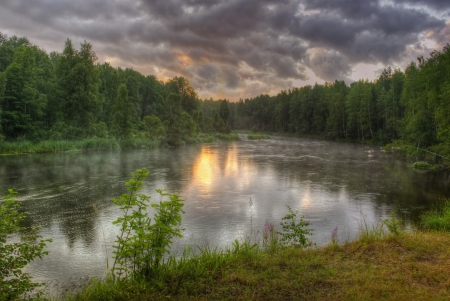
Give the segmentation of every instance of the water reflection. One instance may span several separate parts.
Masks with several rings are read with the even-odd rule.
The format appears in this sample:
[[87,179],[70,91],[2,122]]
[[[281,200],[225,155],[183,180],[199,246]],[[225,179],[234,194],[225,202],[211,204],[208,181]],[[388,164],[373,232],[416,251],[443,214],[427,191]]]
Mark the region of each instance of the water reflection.
[[[54,279],[66,280],[72,277],[88,275],[103,276],[106,268],[106,259],[111,257],[113,244],[118,229],[110,224],[120,214],[111,201],[126,191],[124,184],[130,177],[130,173],[139,168],[145,167],[151,170],[143,192],[158,200],[155,188],[165,188],[170,192],[180,192],[185,200],[185,214],[183,218],[184,238],[175,243],[173,254],[181,253],[185,245],[229,246],[235,239],[261,230],[267,220],[279,227],[280,218],[287,213],[286,204],[311,221],[314,232],[313,240],[319,244],[329,243],[332,228],[338,226],[340,241],[353,238],[361,227],[363,220],[370,226],[388,217],[393,209],[408,222],[416,219],[419,214],[442,195],[449,196],[449,172],[418,173],[407,167],[406,161],[374,148],[358,145],[304,139],[274,138],[264,141],[219,142],[207,145],[192,145],[176,149],[139,150],[116,152],[68,153],[8,157],[0,157],[0,190],[4,192],[11,187],[19,188],[19,199],[24,201],[23,209],[31,213],[26,222],[28,226],[42,226],[41,235],[55,239],[49,247],[51,255],[33,264],[30,270],[39,280]],[[93,209],[94,202],[99,210],[98,216]]]
[[194,185],[198,185],[201,187],[199,191],[206,196],[210,196],[213,187],[212,187],[214,180],[215,175],[214,174],[217,164],[217,155],[212,153],[210,147],[203,147],[200,154],[196,160],[196,162],[194,165],[192,177],[192,181]]

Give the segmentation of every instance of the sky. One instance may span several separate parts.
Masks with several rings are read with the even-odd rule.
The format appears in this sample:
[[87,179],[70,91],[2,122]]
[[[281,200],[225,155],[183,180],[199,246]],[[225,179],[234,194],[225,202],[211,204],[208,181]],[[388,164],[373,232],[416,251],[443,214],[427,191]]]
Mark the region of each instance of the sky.
[[91,43],[101,63],[108,62],[114,67],[131,68],[145,75],[152,74],[163,81],[176,76],[186,77],[202,98],[227,99],[234,101],[267,93],[271,95],[291,88],[343,80],[349,83],[361,79],[374,80],[386,66],[403,69],[420,55],[427,57],[432,50],[441,50],[450,40],[450,0],[219,0],[0,0],[0,32],[9,36],[26,36],[32,42],[48,52],[55,51],[62,52],[66,38],[71,39],[77,47],[84,41]]

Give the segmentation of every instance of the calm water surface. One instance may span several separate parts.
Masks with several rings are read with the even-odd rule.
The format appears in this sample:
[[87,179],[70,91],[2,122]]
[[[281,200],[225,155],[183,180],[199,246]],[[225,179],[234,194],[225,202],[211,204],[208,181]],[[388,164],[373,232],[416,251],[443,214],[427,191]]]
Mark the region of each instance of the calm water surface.
[[[17,187],[24,209],[30,212],[27,224],[42,227],[40,234],[54,241],[47,247],[51,254],[33,263],[27,270],[39,281],[57,280],[62,282],[81,276],[104,276],[106,271],[106,258],[111,258],[112,244],[119,230],[110,224],[119,214],[111,200],[125,192],[124,184],[130,177],[130,173],[145,166],[150,172],[143,192],[159,200],[154,190],[163,187],[170,193],[180,192],[185,202],[183,221],[184,238],[176,241],[172,254],[180,254],[186,245],[228,247],[235,240],[252,234],[258,239],[266,221],[279,225],[280,219],[287,213],[286,204],[297,210],[310,222],[314,232],[312,240],[319,245],[329,244],[332,229],[338,226],[338,236],[341,241],[354,238],[360,229],[363,219],[369,226],[380,222],[394,211],[402,217],[407,225],[416,220],[420,213],[434,204],[440,196],[449,196],[449,172],[417,172],[407,166],[407,161],[373,147],[344,143],[303,139],[274,137],[263,141],[247,141],[243,135],[243,141],[226,143],[221,142],[205,145],[191,145],[175,149],[167,149],[48,154],[0,157],[0,189],[5,195],[9,187]],[[99,214],[94,213],[93,204],[99,208]]]

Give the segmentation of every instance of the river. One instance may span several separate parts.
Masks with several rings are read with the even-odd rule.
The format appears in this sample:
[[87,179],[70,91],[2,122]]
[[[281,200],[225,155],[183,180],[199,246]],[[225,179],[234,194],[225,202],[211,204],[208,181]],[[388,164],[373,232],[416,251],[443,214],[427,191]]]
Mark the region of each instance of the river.
[[[154,189],[163,188],[172,193],[180,193],[185,202],[183,219],[184,237],[175,242],[171,254],[180,255],[186,245],[226,248],[235,240],[250,236],[255,240],[260,240],[265,221],[273,222],[279,230],[280,219],[288,212],[285,205],[289,205],[308,221],[314,230],[311,240],[319,246],[330,242],[332,230],[337,226],[339,242],[354,239],[364,222],[371,227],[389,217],[392,210],[410,227],[424,210],[429,209],[441,196],[450,196],[448,172],[419,172],[409,167],[406,159],[382,151],[380,147],[309,139],[274,137],[268,140],[249,141],[242,135],[242,142],[218,142],[200,145],[189,145],[174,149],[135,150],[23,155],[0,157],[0,189],[5,196],[8,188],[17,188],[23,209],[31,213],[26,221],[27,226],[41,226],[40,235],[54,240],[48,245],[49,255],[30,264],[27,269],[37,281],[67,281],[81,276],[100,277],[105,276],[107,257],[111,264],[112,246],[119,229],[111,224],[120,213],[110,200],[126,192],[124,184],[136,169],[145,167],[151,172],[142,191],[159,201]],[[93,210],[93,203],[98,207],[98,214]]]

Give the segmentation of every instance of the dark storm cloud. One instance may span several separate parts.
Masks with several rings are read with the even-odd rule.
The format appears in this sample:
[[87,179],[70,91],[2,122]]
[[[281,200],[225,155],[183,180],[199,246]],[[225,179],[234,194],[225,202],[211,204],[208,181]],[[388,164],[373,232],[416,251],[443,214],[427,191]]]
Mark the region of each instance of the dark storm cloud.
[[450,9],[450,1],[446,0],[395,0],[396,3],[404,3],[416,5],[423,5],[428,6],[432,8],[440,10],[445,9]]
[[305,0],[301,2],[304,4],[306,10],[331,11],[338,11],[343,17],[347,17],[356,19],[360,19],[368,17],[372,15],[379,7],[379,2],[376,0],[335,0],[331,1],[327,0]]
[[[320,12],[301,16],[291,23],[290,33],[308,41],[313,45],[337,50],[348,57],[349,61],[354,63],[363,62],[381,62],[387,64],[399,58],[406,50],[408,44],[418,41],[418,34],[425,31],[444,27],[444,21],[440,20],[421,11],[393,6],[375,6],[368,1],[365,6],[357,5],[352,9],[347,9],[338,5],[342,0],[327,2],[321,0],[315,2],[311,9],[317,9],[320,3],[324,5]],[[355,1],[359,3],[364,1]]]
[[[161,77],[180,75],[188,77],[201,96],[216,93],[238,97],[240,92],[244,94],[290,88],[293,80],[301,81],[308,80],[308,67],[318,78],[329,81],[336,79],[350,80],[353,68],[357,63],[390,64],[402,61],[409,55],[416,55],[420,48],[421,39],[425,36],[441,45],[449,36],[445,16],[437,17],[437,12],[450,8],[450,1],[446,0],[274,0],[94,0],[34,0],[32,4],[24,0],[3,0],[0,4],[0,28],[10,33],[27,36],[39,46],[54,45],[58,42],[61,50],[66,36],[77,42],[86,40],[92,43],[100,58],[112,58],[123,67],[132,67],[142,72],[152,73],[158,69]],[[426,5],[429,9],[422,9],[421,5]]]
[[352,70],[349,63],[345,57],[336,52],[332,51],[327,51],[323,49],[318,49],[310,56],[306,63],[313,71],[317,76],[329,82],[333,82],[335,80],[343,80],[349,83]]

